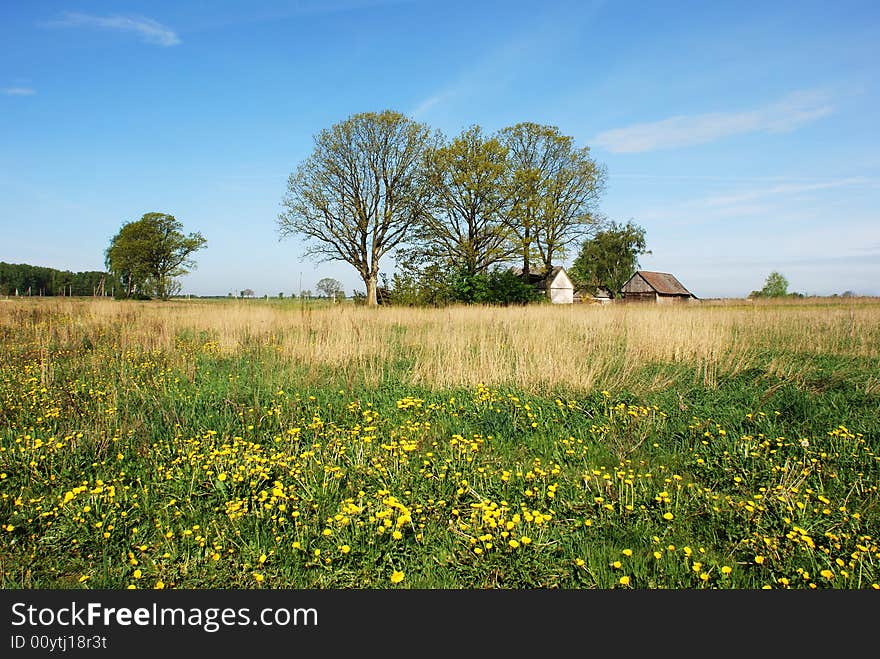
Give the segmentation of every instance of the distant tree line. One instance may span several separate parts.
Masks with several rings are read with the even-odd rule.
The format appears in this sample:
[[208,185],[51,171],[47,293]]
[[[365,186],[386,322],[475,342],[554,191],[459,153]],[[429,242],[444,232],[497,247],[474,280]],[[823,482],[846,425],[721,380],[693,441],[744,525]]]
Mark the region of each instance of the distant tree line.
[[[100,271],[75,272],[25,264],[15,264],[0,262],[0,295],[39,296],[75,296],[112,295],[120,286],[118,280],[108,273]],[[103,292],[101,288],[103,280]]]

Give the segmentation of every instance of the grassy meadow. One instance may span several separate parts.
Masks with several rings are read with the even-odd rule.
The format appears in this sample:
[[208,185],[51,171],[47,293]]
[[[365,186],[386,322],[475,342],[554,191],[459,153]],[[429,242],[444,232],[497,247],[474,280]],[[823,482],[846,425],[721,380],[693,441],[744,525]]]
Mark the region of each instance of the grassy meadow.
[[547,588],[580,589],[803,588],[880,589],[880,298],[705,302],[682,306],[598,305],[424,309],[304,306],[296,300],[175,300],[163,303],[85,299],[0,299],[0,585],[4,588]]

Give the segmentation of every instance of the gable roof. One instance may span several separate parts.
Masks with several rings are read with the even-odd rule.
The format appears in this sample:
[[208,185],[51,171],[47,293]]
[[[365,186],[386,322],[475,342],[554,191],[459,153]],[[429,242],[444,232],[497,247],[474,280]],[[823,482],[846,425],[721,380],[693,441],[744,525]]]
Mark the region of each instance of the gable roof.
[[684,295],[692,297],[696,297],[681,284],[672,274],[657,272],[640,270],[635,273],[626,284],[628,284],[637,276],[641,277],[648,285],[658,293],[665,295]]

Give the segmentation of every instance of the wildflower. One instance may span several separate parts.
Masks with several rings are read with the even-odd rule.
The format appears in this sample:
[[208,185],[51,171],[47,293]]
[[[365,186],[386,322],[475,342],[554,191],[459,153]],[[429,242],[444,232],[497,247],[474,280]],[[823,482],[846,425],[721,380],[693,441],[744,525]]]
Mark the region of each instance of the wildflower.
[[633,552],[631,549],[625,549],[622,551],[623,555],[624,555],[628,557],[632,556]]
[[578,567],[582,567],[586,564],[585,563],[584,559],[580,558],[576,558],[578,559],[575,559],[575,562]]
[[732,568],[726,565],[721,568],[721,573],[724,575],[728,575],[732,572]]
[[668,521],[672,520],[674,517],[673,513],[669,512],[665,512],[663,515],[663,518]]
[[765,557],[760,555],[756,555],[754,559],[756,563],[760,565],[764,563],[765,561]]
[[351,547],[348,545],[343,545],[339,547],[340,552],[344,554],[348,554],[351,550]]
[[404,572],[395,570],[391,575],[390,578],[391,583],[397,584],[403,581],[405,577]]
[[159,580],[158,579],[154,586],[154,589],[164,589],[165,585],[163,581]]
[[262,583],[264,580],[264,575],[260,573],[254,571],[253,576],[254,578],[257,583]]
[[90,575],[82,575],[79,579],[79,583],[83,583],[84,582],[90,578]]
[[628,576],[623,576],[619,578],[619,583],[624,586],[628,586],[630,583],[630,577]]
[[136,569],[133,574],[134,578],[136,579],[140,579],[142,576],[142,572],[140,569]]
[[510,539],[508,543],[509,546],[514,549],[518,548],[520,546],[520,542],[514,539]]
[[833,579],[834,575],[834,571],[827,569],[820,571],[820,575],[826,579],[829,580]]

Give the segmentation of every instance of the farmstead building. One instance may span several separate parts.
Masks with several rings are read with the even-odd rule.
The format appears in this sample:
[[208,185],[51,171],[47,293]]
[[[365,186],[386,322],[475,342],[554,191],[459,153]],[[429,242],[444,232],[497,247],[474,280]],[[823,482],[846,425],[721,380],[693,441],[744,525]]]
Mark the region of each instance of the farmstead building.
[[621,293],[624,301],[642,301],[659,303],[682,302],[688,302],[697,298],[682,285],[673,274],[639,270],[622,286]]
[[572,304],[574,300],[574,285],[562,266],[556,266],[546,273],[540,273],[530,272],[524,275],[521,268],[515,268],[514,273],[547,295],[551,303],[558,304]]

